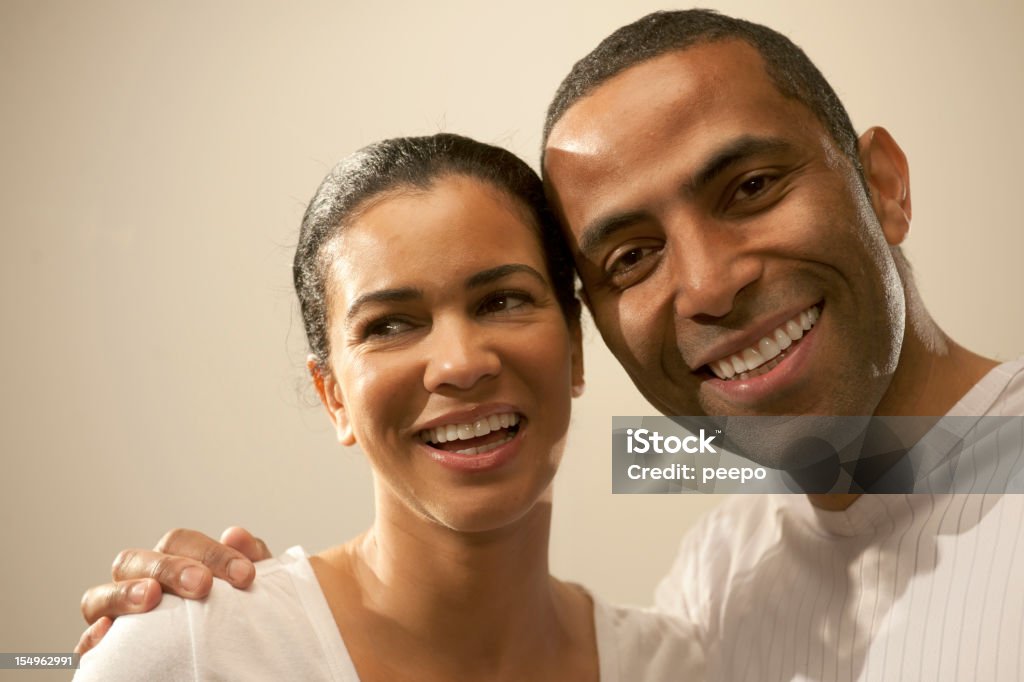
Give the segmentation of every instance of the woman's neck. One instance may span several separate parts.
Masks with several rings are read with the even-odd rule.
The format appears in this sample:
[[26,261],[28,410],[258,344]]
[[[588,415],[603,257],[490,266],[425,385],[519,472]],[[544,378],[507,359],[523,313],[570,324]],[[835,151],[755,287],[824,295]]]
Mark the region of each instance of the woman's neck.
[[[524,679],[522,665],[544,669],[548,662],[565,661],[567,653],[584,651],[594,663],[592,605],[585,594],[552,578],[548,571],[548,543],[551,513],[550,492],[519,520],[499,529],[475,533],[457,532],[419,514],[389,493],[378,488],[376,521],[370,530],[347,545],[323,553],[313,564],[355,661],[361,667],[352,640],[356,631],[367,638],[378,661],[385,655],[382,646],[392,650],[399,668],[417,672],[421,679],[427,679],[425,666],[438,666],[437,678],[454,675],[461,679],[498,679],[503,672]],[[383,678],[401,671],[390,668]]]

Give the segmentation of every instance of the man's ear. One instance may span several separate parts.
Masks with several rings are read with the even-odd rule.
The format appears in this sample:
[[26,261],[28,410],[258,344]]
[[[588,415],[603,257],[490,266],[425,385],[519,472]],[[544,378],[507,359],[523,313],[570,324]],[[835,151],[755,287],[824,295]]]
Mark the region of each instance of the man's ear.
[[585,388],[584,367],[581,324],[578,316],[576,320],[570,323],[571,342],[572,346],[571,361],[571,376],[572,386],[571,393],[574,398],[582,396]]
[[338,442],[345,446],[354,445],[356,441],[341,394],[340,387],[331,372],[322,370],[316,355],[310,354],[307,358],[307,366],[321,401],[327,411],[336,431]]
[[859,138],[859,153],[864,169],[865,176],[871,191],[871,203],[888,243],[894,247],[903,242],[909,232],[912,213],[908,162],[902,150],[887,130],[880,127],[872,127]]

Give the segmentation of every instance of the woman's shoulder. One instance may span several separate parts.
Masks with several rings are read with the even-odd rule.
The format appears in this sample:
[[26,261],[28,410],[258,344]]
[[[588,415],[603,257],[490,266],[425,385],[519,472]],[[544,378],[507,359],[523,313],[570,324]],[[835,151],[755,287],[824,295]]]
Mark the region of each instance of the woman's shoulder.
[[164,595],[159,605],[148,613],[123,616],[116,619],[100,644],[83,656],[74,681],[109,680],[113,681],[145,679],[157,681],[194,679],[194,657],[190,646],[189,623],[186,600],[172,595]]
[[653,609],[609,604],[594,596],[594,614],[602,676],[601,680],[630,680],[641,679],[656,682],[663,680],[703,680],[703,652],[694,626],[679,618]]
[[186,600],[167,594],[153,612],[118,618],[100,645],[83,658],[78,680],[165,679],[183,680],[225,676],[238,679],[334,679],[328,671],[330,655],[337,656],[340,639],[305,552],[297,546],[272,559],[256,564],[257,576],[251,587],[241,591],[217,579],[206,600]]

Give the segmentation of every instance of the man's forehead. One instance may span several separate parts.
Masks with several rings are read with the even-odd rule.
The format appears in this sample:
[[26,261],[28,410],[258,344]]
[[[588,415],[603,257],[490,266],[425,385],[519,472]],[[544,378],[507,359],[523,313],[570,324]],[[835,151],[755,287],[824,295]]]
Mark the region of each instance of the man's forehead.
[[[769,91],[777,95],[777,90],[767,72],[762,58],[754,47],[738,38],[694,45],[668,52],[628,68],[604,82],[569,107],[553,128],[546,143],[546,153],[556,150],[573,153],[593,153],[609,133],[629,131],[631,122],[641,113],[677,117],[682,114],[694,120],[711,113],[725,86],[742,79],[747,90],[753,85],[760,93],[750,92],[752,98]],[[686,112],[675,110],[681,100],[686,102]]]

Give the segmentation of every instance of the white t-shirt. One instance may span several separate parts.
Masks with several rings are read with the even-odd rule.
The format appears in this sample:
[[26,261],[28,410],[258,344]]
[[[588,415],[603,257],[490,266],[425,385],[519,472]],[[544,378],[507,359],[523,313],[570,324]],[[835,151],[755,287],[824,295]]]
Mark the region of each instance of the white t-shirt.
[[[199,602],[166,595],[154,612],[118,618],[100,644],[84,656],[75,680],[131,681],[230,680],[285,680],[358,682],[356,671],[304,550],[295,546],[277,558],[257,563],[257,578],[248,590],[238,590],[217,579],[208,598]],[[700,650],[693,636],[677,619],[647,610],[611,606],[594,597],[594,616],[602,682],[624,682],[702,679]]]
[[[788,495],[736,495],[713,511],[684,539],[675,564],[656,592],[657,607],[696,625],[705,652],[708,680],[921,681],[965,680],[989,682],[1024,678],[1024,494],[864,495],[845,511],[829,512],[814,508],[804,495]],[[996,367],[949,412],[949,416],[1024,416],[1024,362],[1016,361]],[[1003,428],[1020,430],[1023,421],[1007,420]],[[1020,433],[1011,433],[1002,442],[1020,443]]]

